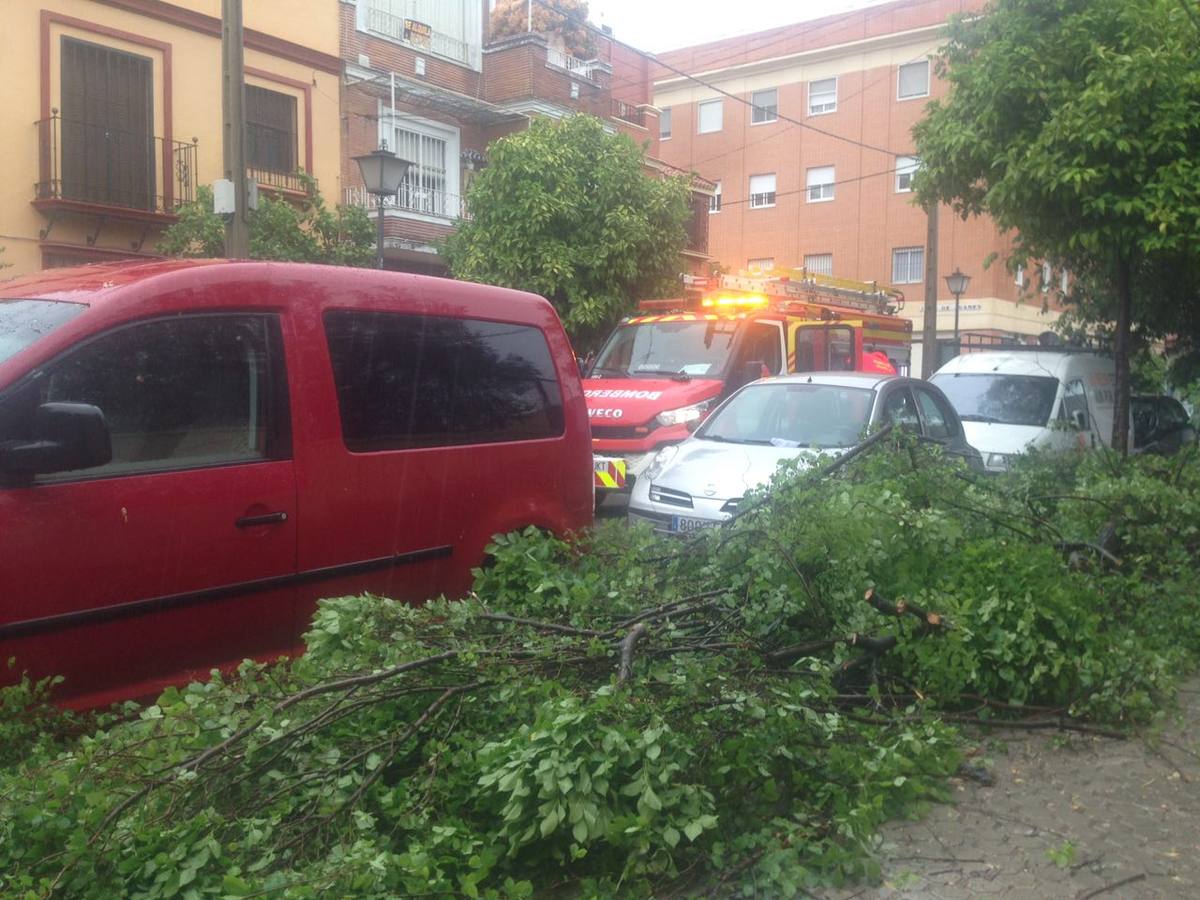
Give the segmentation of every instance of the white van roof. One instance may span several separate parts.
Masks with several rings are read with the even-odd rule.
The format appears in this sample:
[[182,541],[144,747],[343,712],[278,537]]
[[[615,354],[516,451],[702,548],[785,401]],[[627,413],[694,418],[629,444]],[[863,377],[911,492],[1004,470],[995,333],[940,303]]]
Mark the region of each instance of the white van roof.
[[970,352],[951,359],[937,371],[936,375],[999,372],[1013,375],[1050,376],[1061,380],[1067,373],[1112,369],[1114,364],[1111,358],[1100,354],[1083,352],[1067,352],[1035,349],[1025,350],[1003,350]]

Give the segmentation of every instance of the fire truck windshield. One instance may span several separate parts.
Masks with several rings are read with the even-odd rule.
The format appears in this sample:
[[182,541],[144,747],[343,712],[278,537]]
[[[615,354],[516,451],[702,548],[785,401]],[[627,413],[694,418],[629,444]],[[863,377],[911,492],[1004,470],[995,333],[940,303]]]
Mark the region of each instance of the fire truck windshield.
[[725,368],[739,321],[732,319],[717,320],[655,321],[625,324],[617,329],[600,352],[591,372],[592,377],[639,377],[644,378],[682,376],[719,378]]

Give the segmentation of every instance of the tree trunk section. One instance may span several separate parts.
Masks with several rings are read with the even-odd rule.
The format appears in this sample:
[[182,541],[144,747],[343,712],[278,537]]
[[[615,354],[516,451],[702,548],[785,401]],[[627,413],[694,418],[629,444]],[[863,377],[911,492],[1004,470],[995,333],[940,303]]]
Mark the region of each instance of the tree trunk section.
[[1132,305],[1131,261],[1122,258],[1118,263],[1117,278],[1118,307],[1114,351],[1115,374],[1114,395],[1114,412],[1112,436],[1112,447],[1123,454],[1127,454],[1129,447],[1130,403],[1130,356]]

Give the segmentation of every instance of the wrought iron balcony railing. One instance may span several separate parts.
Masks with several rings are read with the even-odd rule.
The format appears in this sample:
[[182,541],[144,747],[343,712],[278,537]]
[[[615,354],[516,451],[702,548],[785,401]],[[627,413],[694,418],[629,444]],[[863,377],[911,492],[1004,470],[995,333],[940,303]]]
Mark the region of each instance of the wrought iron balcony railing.
[[37,122],[39,149],[39,181],[34,188],[36,201],[62,200],[150,213],[172,213],[181,204],[195,200],[198,142],[169,141],[151,134],[123,130],[103,124],[64,119],[55,111],[51,117]]
[[[385,210],[396,210],[402,213],[413,213],[452,220],[470,218],[465,199],[461,196],[431,188],[402,185],[397,195],[384,197],[383,206]],[[344,203],[348,206],[359,206],[369,209],[375,209],[378,205],[378,198],[361,188],[347,188],[344,192]]]

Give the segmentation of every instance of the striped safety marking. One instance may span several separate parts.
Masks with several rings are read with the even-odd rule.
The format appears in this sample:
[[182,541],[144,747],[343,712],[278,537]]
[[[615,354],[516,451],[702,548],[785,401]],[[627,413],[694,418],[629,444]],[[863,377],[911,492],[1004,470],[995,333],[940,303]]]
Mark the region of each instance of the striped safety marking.
[[623,489],[626,485],[626,463],[623,459],[604,463],[596,463],[594,469],[594,484],[596,488],[615,490]]

